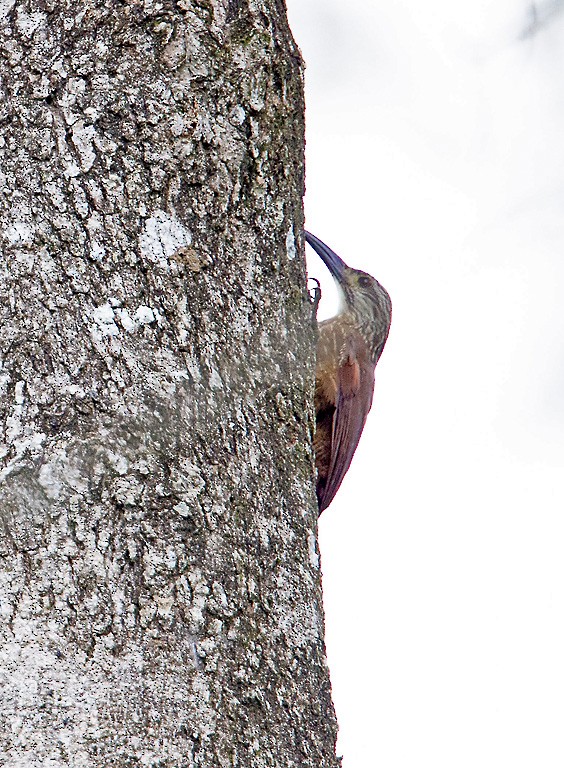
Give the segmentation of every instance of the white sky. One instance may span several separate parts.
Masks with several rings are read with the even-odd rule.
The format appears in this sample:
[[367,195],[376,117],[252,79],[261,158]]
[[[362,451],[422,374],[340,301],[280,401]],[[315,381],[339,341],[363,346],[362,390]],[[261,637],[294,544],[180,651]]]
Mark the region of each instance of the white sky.
[[[329,659],[340,730],[339,747],[346,768],[477,768],[561,768],[564,764],[564,156],[564,17],[551,0],[537,3],[538,18],[550,21],[533,36],[523,36],[533,19],[530,1],[476,0],[470,5],[436,0],[287,0],[291,26],[307,63],[307,227],[353,266],[371,272],[390,292],[395,310],[390,337],[377,371],[374,406],[352,466],[333,505],[319,520]],[[311,252],[310,271],[324,280],[325,313],[333,311],[330,279]]]

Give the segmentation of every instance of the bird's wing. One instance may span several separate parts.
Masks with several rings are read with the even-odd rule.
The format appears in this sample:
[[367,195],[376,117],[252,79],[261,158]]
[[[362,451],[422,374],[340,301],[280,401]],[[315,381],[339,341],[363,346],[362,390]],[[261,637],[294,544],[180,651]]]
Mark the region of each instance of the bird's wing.
[[320,511],[326,508],[334,498],[349,467],[358,444],[372,401],[374,385],[374,370],[368,361],[363,360],[357,353],[356,345],[351,341],[348,346],[344,359],[338,369],[338,379],[336,407],[333,417],[331,448],[331,460],[325,486],[320,501]]

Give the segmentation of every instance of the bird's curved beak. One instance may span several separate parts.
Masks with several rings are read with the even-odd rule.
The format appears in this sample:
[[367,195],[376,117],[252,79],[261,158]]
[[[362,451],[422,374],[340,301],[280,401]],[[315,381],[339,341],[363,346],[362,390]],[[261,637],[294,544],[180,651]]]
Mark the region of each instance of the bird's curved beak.
[[323,242],[307,231],[305,233],[305,239],[321,258],[324,262],[333,277],[340,283],[342,282],[345,270],[347,266],[343,260]]

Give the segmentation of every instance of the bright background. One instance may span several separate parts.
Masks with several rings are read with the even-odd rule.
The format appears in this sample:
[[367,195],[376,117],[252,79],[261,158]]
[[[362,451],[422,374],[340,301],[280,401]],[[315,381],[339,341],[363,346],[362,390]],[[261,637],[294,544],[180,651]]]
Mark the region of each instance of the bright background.
[[[532,3],[516,0],[474,0],[473,4],[438,0],[287,0],[291,26],[307,63],[307,227],[355,267],[371,272],[390,292],[395,310],[390,337],[377,371],[374,404],[360,447],[335,502],[320,520],[328,651],[345,768],[505,768],[564,767],[564,14],[561,2]],[[310,272],[325,281],[320,317],[334,312],[330,280],[311,250]]]

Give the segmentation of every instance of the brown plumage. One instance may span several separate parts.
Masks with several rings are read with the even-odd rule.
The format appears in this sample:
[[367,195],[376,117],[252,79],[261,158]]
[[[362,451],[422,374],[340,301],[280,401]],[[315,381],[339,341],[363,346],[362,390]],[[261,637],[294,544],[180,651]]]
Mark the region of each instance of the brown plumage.
[[374,371],[388,336],[391,319],[391,303],[388,293],[374,278],[364,272],[349,268],[328,246],[306,231],[305,238],[323,260],[341,290],[344,305],[336,316],[320,323],[317,353],[315,402],[316,414],[316,430],[314,441],[317,471],[317,494],[320,513],[330,505],[349,467],[360,438],[372,401],[374,386]]

